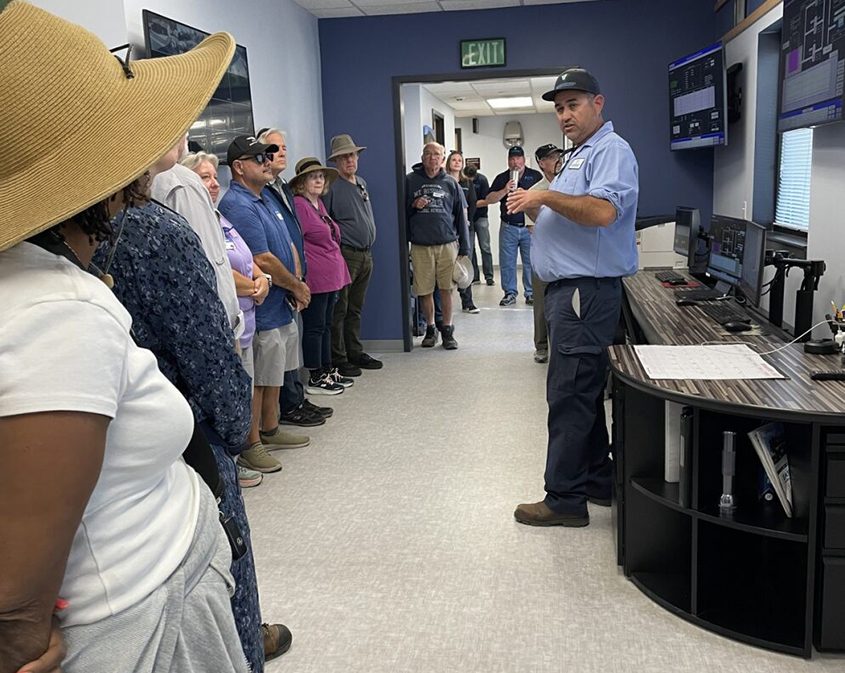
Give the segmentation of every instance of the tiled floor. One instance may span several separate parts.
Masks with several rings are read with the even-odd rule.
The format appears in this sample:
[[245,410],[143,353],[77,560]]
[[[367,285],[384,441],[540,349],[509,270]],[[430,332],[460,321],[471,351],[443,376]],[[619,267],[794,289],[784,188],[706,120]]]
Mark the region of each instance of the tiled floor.
[[285,470],[245,493],[251,522],[265,620],[286,622],[295,634],[292,650],[267,668],[288,673],[530,673],[695,672],[741,673],[842,672],[845,658],[818,655],[810,662],[743,645],[692,626],[654,604],[622,576],[616,564],[609,509],[591,507],[592,524],[586,529],[530,528],[513,522],[515,504],[541,498],[545,454],[544,366],[532,362],[532,313],[521,298],[516,308],[499,309],[500,289],[475,286],[479,315],[458,314],[455,321],[460,350],[418,349],[408,354],[385,354],[385,369],[366,373],[341,396],[316,400],[335,407],[335,416],[312,433],[312,447],[278,454]]

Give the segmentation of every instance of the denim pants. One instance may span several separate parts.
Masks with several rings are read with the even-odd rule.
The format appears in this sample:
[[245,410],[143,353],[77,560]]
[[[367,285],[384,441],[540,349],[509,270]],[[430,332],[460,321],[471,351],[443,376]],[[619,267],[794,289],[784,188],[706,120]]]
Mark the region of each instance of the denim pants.
[[557,512],[586,513],[586,496],[610,498],[613,475],[613,463],[608,459],[609,441],[606,427],[603,396],[608,372],[607,349],[613,342],[621,308],[621,280],[617,278],[577,278],[557,281],[548,285],[545,296],[545,313],[549,328],[549,369],[547,378],[548,424],[548,450],[545,477],[546,505]]
[[500,227],[499,238],[500,271],[502,288],[505,294],[518,295],[516,271],[517,267],[517,251],[520,255],[523,267],[522,275],[525,298],[533,297],[532,278],[532,270],[530,256],[531,237],[527,228],[511,225],[503,222]]
[[489,221],[487,217],[478,217],[472,224],[470,228],[470,243],[472,251],[472,262],[474,270],[474,280],[480,280],[477,251],[475,245],[475,237],[478,241],[478,246],[481,252],[482,270],[484,276],[486,280],[493,280],[493,261],[491,247],[491,242],[489,228]]
[[310,304],[302,311],[303,329],[303,365],[310,370],[317,370],[331,365],[332,359],[332,321],[338,293],[336,292],[318,293],[312,294]]

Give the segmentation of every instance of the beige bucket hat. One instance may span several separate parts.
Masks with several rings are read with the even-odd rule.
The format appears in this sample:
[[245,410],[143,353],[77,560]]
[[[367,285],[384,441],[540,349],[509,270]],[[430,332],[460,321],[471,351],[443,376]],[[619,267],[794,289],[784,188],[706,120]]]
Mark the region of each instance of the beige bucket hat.
[[366,147],[357,146],[350,135],[346,134],[341,134],[331,138],[331,152],[327,160],[332,160],[339,156],[340,156],[354,152],[360,152],[366,149]]
[[[206,105],[228,67],[236,45],[228,33],[215,33],[186,54],[121,63],[95,35],[82,28],[20,0],[13,0],[0,14],[0,108],[3,112],[0,139],[6,158],[0,165],[0,250],[6,249],[82,211],[134,181],[182,138]],[[48,141],[38,140],[44,133],[51,135]]]

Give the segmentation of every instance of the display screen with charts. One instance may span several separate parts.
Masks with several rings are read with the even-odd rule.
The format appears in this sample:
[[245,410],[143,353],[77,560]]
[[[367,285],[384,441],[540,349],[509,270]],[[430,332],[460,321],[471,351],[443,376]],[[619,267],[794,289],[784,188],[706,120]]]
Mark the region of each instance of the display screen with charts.
[[634,349],[649,379],[723,380],[758,379],[780,379],[787,378],[749,347],[742,344],[726,344],[720,345],[681,346],[649,345],[636,345]]
[[[222,164],[226,162],[226,150],[233,139],[240,135],[252,136],[255,132],[254,125],[246,48],[237,44],[234,56],[226,73],[205,109],[189,130],[189,140],[195,143],[205,151],[216,155]],[[150,58],[186,53],[210,34],[147,10],[142,11],[146,48]]]

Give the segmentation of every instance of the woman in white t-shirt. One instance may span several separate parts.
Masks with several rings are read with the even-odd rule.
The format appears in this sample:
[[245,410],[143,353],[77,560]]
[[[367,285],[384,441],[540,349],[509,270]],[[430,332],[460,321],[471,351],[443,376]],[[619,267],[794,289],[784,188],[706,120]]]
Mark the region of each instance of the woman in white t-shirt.
[[[86,270],[98,244],[112,235],[109,220],[137,195],[125,188],[170,149],[206,104],[230,62],[235,43],[227,33],[213,36],[187,54],[156,62],[115,58],[91,33],[23,2],[12,2],[0,14],[0,104],[5,114],[0,136],[8,153],[0,171],[0,475],[0,671],[55,671],[63,654],[55,618],[66,641],[65,673],[77,671],[247,671],[229,604],[231,550],[220,525],[214,497],[180,457],[193,431],[193,416],[183,397],[158,370],[153,354],[134,345],[129,316],[110,291],[107,276],[98,279]],[[73,129],[45,151],[34,147],[31,129]]]

